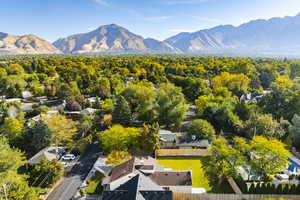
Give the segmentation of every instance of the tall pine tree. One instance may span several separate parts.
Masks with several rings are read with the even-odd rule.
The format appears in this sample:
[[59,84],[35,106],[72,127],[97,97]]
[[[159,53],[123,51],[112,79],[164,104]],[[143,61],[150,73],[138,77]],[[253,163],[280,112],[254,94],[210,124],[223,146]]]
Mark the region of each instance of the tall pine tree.
[[124,126],[126,126],[130,125],[132,119],[132,115],[130,107],[128,103],[124,97],[120,95],[119,95],[116,100],[113,112],[112,114],[113,120],[114,123],[118,123]]

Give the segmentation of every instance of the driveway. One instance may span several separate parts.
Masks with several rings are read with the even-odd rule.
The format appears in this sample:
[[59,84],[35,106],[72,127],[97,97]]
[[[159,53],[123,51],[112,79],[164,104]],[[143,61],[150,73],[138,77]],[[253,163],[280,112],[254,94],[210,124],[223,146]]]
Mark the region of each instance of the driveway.
[[69,200],[76,194],[84,180],[87,175],[93,166],[98,157],[98,154],[100,151],[99,145],[95,143],[96,144],[91,144],[87,149],[86,153],[80,158],[71,170],[68,175],[59,186],[56,187],[48,196],[46,200]]

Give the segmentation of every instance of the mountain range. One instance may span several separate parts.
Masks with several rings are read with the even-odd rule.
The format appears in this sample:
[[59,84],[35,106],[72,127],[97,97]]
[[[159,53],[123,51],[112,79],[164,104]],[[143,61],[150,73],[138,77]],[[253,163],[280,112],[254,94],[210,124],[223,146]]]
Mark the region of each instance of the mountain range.
[[5,33],[0,32],[0,54],[54,54],[58,54],[62,52],[50,43],[34,35],[28,35],[18,36],[12,35]]
[[186,32],[180,33],[163,41],[159,41],[151,38],[144,38],[122,27],[115,24],[105,25],[87,33],[76,34],[63,38],[59,39],[52,44],[36,36],[32,35],[16,36],[0,32],[0,54],[91,54],[112,53],[116,54],[127,53],[147,53],[170,54],[193,54],[218,53],[225,54],[229,53],[238,54],[249,54],[253,53],[262,54],[285,54],[289,53],[294,54],[300,52],[300,14],[292,17],[276,18],[272,18],[268,20],[254,20],[239,26],[223,25],[191,33]]

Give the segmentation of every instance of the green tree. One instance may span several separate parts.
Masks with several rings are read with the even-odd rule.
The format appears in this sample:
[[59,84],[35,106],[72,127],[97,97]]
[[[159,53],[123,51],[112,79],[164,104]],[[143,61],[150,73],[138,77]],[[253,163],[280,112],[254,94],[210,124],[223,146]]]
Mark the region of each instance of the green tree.
[[153,85],[147,82],[141,82],[137,84],[131,84],[125,88],[123,92],[121,94],[126,100],[129,104],[134,118],[148,123],[152,123],[156,118],[157,114],[154,108],[155,108],[156,102],[156,94],[153,89]]
[[273,119],[272,115],[268,114],[253,114],[255,115],[251,115],[250,119],[247,121],[245,123],[247,134],[249,137],[253,137],[255,133],[255,135],[260,135],[266,137],[272,137],[277,138],[279,139],[285,135],[285,131],[281,124],[274,119]]
[[73,141],[73,138],[77,132],[77,130],[75,126],[75,124],[72,120],[68,119],[64,116],[59,114],[49,116],[47,115],[42,115],[41,119],[48,127],[51,132],[51,144],[53,144],[59,146],[63,146],[67,145],[68,146],[72,145]]
[[229,177],[233,177],[237,175],[237,167],[244,164],[245,163],[245,159],[240,150],[234,147],[229,145],[227,140],[225,138],[219,137],[213,141],[212,145],[210,149],[211,156],[210,163],[211,170],[213,174],[219,178],[219,184],[223,182],[224,179]]
[[192,122],[189,128],[188,133],[191,137],[192,135],[196,136],[199,139],[207,139],[211,140],[214,139],[216,134],[215,131],[214,127],[208,122],[206,120],[199,119],[192,121]]
[[111,97],[111,84],[109,78],[103,77],[101,77],[97,79],[97,83],[94,87],[95,91],[95,95],[100,97],[104,99],[107,98]]
[[93,126],[93,118],[89,115],[83,115],[77,124],[76,124],[78,132],[81,136],[83,139],[87,134],[92,128]]
[[180,123],[184,120],[186,111],[187,110],[187,106],[185,103],[184,95],[182,93],[180,88],[174,86],[173,84],[168,83],[166,84],[162,84],[160,88],[158,89],[157,94],[157,100],[158,108],[157,106],[158,114],[158,121],[160,125],[164,125],[169,126],[174,124],[176,126],[180,125]]
[[25,158],[21,152],[17,150],[10,148],[8,143],[6,139],[0,136],[0,199],[7,200],[39,200],[38,196],[35,190],[29,187],[25,179],[26,178],[24,175],[18,174],[18,169],[25,164]]
[[28,128],[25,133],[23,137],[26,142],[27,140],[27,147],[30,146],[30,149],[27,150],[35,150],[32,152],[37,152],[42,149],[50,145],[51,143],[52,133],[47,124],[41,120],[33,124],[33,126]]
[[[300,112],[300,89],[296,90],[295,88],[291,87],[289,81],[287,84],[281,85],[275,82],[271,84],[271,90],[272,92],[270,94],[266,95],[259,101],[258,105],[262,108],[265,113],[269,113],[273,115],[274,118],[278,120],[282,118],[289,120],[293,118],[294,114],[299,114]],[[277,82],[283,82],[282,80],[278,80]]]
[[139,138],[140,150],[141,150],[148,153],[151,152],[151,153],[155,150],[159,148],[160,142],[160,137],[158,133],[160,128],[158,123],[153,123],[155,124],[149,125],[144,124],[142,129],[141,130]]
[[246,75],[242,74],[231,74],[227,72],[223,72],[218,76],[214,77],[212,80],[212,84],[214,88],[222,87],[226,87],[227,88],[235,94],[239,96],[243,93],[247,91],[249,83],[249,79]]
[[[50,161],[46,159],[44,159],[37,165],[36,165],[31,173],[31,177],[32,181],[39,183],[41,183],[40,187],[45,188],[47,188],[53,185],[59,178],[63,176],[64,170],[64,168],[62,164],[57,161],[53,160],[54,161]],[[44,176],[41,176],[39,175],[44,174]],[[35,179],[38,178],[37,180]]]
[[116,151],[120,151],[137,150],[140,144],[139,143],[140,129],[136,128],[124,128],[123,126],[119,125],[115,125],[109,129],[98,134],[99,138],[104,150],[109,153],[115,150]]
[[292,120],[292,124],[289,129],[290,134],[291,133],[293,140],[294,145],[298,147],[300,146],[300,118],[299,116],[295,114]]
[[112,115],[114,123],[118,123],[125,126],[131,125],[130,124],[132,120],[132,115],[130,107],[128,103],[124,97],[120,95],[119,95],[116,100],[116,102],[114,106],[114,109]]
[[77,101],[81,103],[83,103],[83,97],[82,97],[80,89],[78,87],[77,83],[73,81],[74,82],[70,82],[70,84],[64,83],[62,83],[58,89],[57,94],[58,97],[65,99],[68,101]]
[[24,127],[23,123],[19,120],[15,118],[8,117],[4,119],[4,123],[3,124],[0,128],[0,135],[6,137],[11,145],[15,145],[21,137],[23,132]]
[[12,98],[21,97],[21,92],[24,91],[27,85],[27,83],[23,78],[22,76],[14,75],[11,75],[7,76],[2,80],[3,82],[2,88],[3,92],[3,94],[6,94],[6,96]]
[[290,156],[290,152],[285,148],[285,144],[284,144],[278,140],[273,138],[268,139],[264,137],[260,136],[256,136],[251,140],[250,144],[251,148],[250,150],[251,154],[250,165],[251,165],[253,170],[256,172],[265,176],[268,176],[276,174],[284,170],[288,164],[288,159]]

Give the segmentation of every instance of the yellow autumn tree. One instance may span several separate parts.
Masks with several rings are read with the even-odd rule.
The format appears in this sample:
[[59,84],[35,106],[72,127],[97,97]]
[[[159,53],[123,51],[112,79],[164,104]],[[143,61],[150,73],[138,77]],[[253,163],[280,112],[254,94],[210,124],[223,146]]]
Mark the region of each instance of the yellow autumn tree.
[[249,83],[249,79],[246,75],[242,74],[231,74],[227,72],[222,72],[221,74],[217,76],[212,79],[212,84],[214,88],[225,87],[236,95],[239,95],[247,90]]
[[47,116],[49,115],[42,115],[41,120],[45,122],[51,132],[51,143],[58,146],[63,145],[61,146],[68,145],[66,146],[71,145],[73,140],[72,141],[73,137],[77,132],[77,130],[73,121],[69,119],[68,120],[65,116],[58,114],[54,114],[56,115]]
[[131,159],[132,158],[131,154],[125,151],[113,151],[108,155],[106,163],[109,164],[110,164],[114,167],[118,165]]

